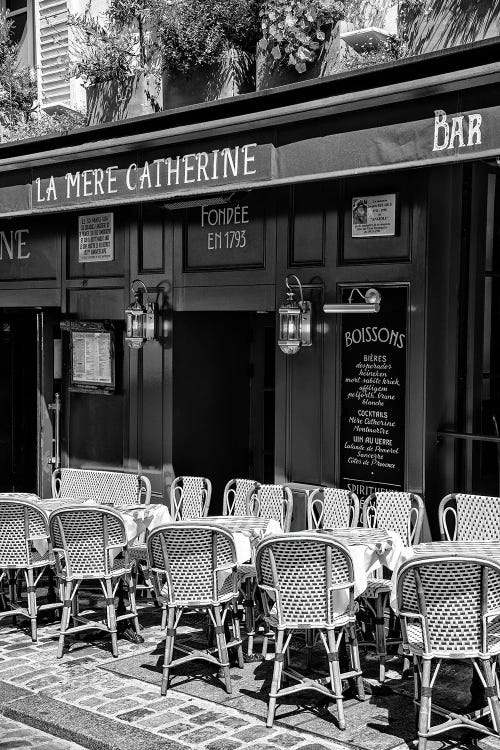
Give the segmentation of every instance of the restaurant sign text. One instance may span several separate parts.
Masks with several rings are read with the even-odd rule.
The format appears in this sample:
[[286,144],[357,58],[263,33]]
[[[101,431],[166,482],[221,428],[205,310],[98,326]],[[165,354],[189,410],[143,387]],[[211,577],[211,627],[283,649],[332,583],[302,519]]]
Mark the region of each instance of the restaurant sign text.
[[169,156],[152,155],[150,159],[133,161],[123,164],[98,165],[82,169],[76,169],[63,173],[36,177],[33,182],[33,206],[43,208],[59,205],[76,205],[110,199],[126,199],[128,195],[137,198],[154,196],[161,197],[189,191],[194,187],[204,189],[269,178],[271,169],[271,146],[249,143],[241,145]]

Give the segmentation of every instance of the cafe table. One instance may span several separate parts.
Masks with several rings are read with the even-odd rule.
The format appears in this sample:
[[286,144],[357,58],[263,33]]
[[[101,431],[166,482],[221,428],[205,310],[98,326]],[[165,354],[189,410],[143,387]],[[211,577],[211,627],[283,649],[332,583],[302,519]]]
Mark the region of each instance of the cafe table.
[[328,529],[324,528],[315,530],[311,533],[327,534],[347,547],[353,563],[354,583],[354,596],[357,597],[365,591],[368,585],[368,578],[385,567],[392,571],[398,564],[399,559],[404,547],[401,537],[397,532],[391,530],[363,528],[336,528]]

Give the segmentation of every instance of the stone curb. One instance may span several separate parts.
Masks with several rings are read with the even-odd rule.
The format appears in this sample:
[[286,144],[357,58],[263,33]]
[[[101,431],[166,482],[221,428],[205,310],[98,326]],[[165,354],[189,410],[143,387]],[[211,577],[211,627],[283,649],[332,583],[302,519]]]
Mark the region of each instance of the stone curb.
[[79,744],[89,750],[151,750],[186,750],[186,745],[175,740],[160,737],[143,729],[139,729],[51,698],[23,691],[23,696],[14,697],[2,705],[2,712],[6,717],[38,729],[59,738]]

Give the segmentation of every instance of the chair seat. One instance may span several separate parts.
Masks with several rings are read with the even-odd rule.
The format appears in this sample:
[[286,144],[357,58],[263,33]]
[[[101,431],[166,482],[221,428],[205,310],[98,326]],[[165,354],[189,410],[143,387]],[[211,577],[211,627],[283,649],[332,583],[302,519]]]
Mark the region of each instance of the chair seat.
[[254,565],[248,564],[238,565],[238,575],[241,580],[244,580],[248,578],[256,578],[256,569]]
[[147,547],[145,543],[136,543],[128,547],[129,555],[130,560],[147,560]]
[[[419,622],[407,623],[407,628],[408,644],[411,650],[418,653],[423,652],[424,648],[423,638],[421,626]],[[491,653],[496,654],[500,652],[500,619],[499,621],[491,623],[488,628],[488,651]],[[449,653],[453,653],[451,650]]]
[[379,595],[389,593],[391,592],[391,580],[383,578],[368,578],[368,585],[366,589],[362,595],[368,598],[377,598]]
[[2,570],[23,570],[29,568],[38,567],[42,567],[48,565],[54,565],[54,558],[52,554],[47,549],[45,552],[41,553],[34,548],[31,553],[31,563],[28,565],[6,565],[1,567]]

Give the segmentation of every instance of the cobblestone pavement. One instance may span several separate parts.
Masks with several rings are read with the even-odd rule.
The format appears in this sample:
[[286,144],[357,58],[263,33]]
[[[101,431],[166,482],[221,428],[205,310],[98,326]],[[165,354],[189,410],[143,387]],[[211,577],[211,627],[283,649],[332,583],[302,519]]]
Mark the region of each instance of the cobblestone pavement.
[[[94,632],[96,641],[75,642],[62,660],[56,660],[58,624],[40,626],[38,643],[32,643],[26,630],[4,619],[0,624],[0,682],[24,696],[36,695],[41,699],[54,699],[70,707],[82,709],[95,715],[96,728],[101,722],[110,721],[120,730],[135,728],[156,736],[159,747],[180,750],[190,748],[204,750],[279,750],[286,748],[316,750],[345,750],[347,745],[324,741],[316,735],[277,726],[269,730],[259,718],[171,689],[166,697],[161,697],[159,688],[135,679],[130,679],[96,667],[112,660],[108,639]],[[39,747],[54,750],[78,750],[79,745],[51,737],[1,717],[0,748],[26,748]],[[137,645],[119,640],[119,657],[136,655],[139,649],[150,650],[163,638],[157,621],[143,630],[145,644]],[[0,701],[3,712],[12,715],[11,707],[19,702],[2,696],[0,688]],[[78,738],[87,747],[93,746]],[[140,747],[132,742],[131,747]]]

